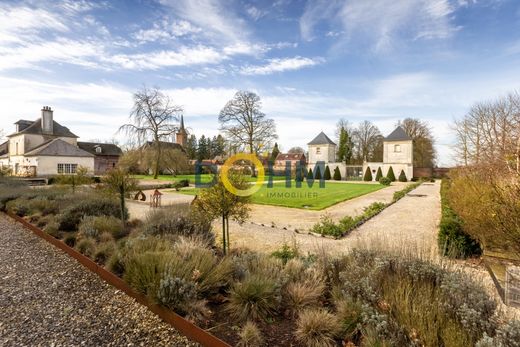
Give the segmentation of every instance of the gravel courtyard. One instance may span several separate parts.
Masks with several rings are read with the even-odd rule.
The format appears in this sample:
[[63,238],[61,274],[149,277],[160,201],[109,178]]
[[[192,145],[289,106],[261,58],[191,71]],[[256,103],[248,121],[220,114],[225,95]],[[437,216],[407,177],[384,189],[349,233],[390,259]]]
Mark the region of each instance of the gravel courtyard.
[[123,293],[115,289],[84,268],[74,260],[11,220],[6,216],[0,213],[0,346],[196,346],[145,308]]

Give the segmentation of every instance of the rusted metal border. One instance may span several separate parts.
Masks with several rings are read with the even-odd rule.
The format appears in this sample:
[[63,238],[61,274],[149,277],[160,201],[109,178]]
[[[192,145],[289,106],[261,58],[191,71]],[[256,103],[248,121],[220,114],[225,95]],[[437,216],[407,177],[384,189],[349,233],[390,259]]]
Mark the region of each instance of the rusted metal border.
[[95,273],[106,282],[116,288],[133,298],[139,303],[147,308],[188,338],[205,346],[218,347],[231,347],[230,345],[206,331],[190,322],[174,312],[162,306],[153,303],[145,296],[135,291],[125,282],[119,277],[100,266],[89,258],[78,252],[61,241],[46,233],[37,227],[31,224],[24,219],[7,211],[7,215],[22,224],[35,234],[63,251],[78,261],[82,265],[91,271]]

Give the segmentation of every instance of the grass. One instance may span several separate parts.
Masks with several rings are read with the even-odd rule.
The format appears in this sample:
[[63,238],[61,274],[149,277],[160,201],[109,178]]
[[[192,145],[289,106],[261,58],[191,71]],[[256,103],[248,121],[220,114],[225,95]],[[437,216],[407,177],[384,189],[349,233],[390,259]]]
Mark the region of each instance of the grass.
[[[326,182],[324,188],[320,188],[317,182],[310,188],[304,181],[301,188],[296,188],[293,181],[292,187],[285,187],[285,184],[281,183],[274,184],[273,188],[269,188],[264,184],[261,189],[252,196],[252,202],[258,204],[280,206],[294,208],[303,208],[311,210],[321,210],[343,201],[358,197],[387,187],[377,184],[340,183],[332,182]],[[189,188],[180,190],[180,193],[191,195],[197,195],[200,189],[194,189]]]
[[[159,175],[157,180],[166,181],[178,181],[186,179],[190,181],[190,185],[195,183],[195,174],[185,174],[183,175],[175,175],[177,176],[169,175]],[[213,174],[200,174],[201,183],[207,183],[211,182],[213,178]],[[133,177],[137,179],[153,180],[153,175],[134,175]],[[276,181],[284,180],[286,178],[283,176],[273,176],[273,180]],[[247,176],[247,180],[251,182],[256,181],[256,177]]]

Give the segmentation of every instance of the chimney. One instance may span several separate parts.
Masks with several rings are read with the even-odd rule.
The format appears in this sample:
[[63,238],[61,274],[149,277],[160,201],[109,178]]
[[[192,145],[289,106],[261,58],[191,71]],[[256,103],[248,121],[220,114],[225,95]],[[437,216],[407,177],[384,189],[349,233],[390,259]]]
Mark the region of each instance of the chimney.
[[43,106],[42,110],[40,111],[42,112],[41,119],[41,123],[42,133],[47,134],[53,134],[53,113],[52,109],[48,106]]

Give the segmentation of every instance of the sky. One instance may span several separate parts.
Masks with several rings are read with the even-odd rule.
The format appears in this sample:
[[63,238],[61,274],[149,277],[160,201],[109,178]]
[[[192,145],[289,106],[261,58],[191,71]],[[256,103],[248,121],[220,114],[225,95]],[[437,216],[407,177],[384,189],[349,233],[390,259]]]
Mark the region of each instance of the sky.
[[520,0],[368,0],[324,1],[282,0],[272,1],[216,0],[96,1],[81,0],[1,1],[0,5],[0,129],[9,134],[14,131],[13,123],[19,119],[37,119],[44,104],[53,107],[55,120],[68,127],[83,140],[124,139],[117,131],[119,126],[127,122],[132,105],[132,94],[144,86],[158,87],[184,109],[185,123],[191,133],[209,136],[218,134],[218,113],[237,90],[254,91],[261,97],[264,112],[275,121],[282,151],[294,146],[304,147],[322,130],[333,139],[337,120],[343,117],[355,124],[363,120],[371,120],[385,136],[392,131],[399,119],[411,117],[426,121],[432,127],[439,155],[438,164],[444,166],[453,165],[452,146],[455,139],[450,127],[454,120],[464,115],[473,103],[494,99],[520,88]]

